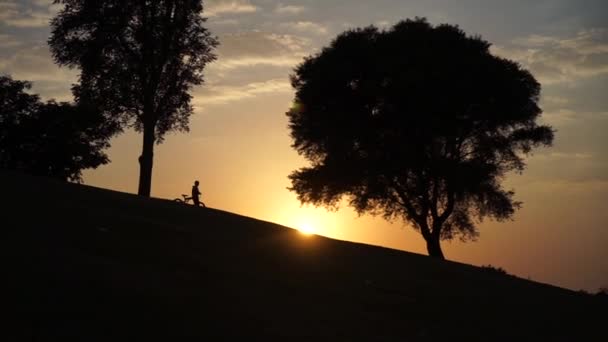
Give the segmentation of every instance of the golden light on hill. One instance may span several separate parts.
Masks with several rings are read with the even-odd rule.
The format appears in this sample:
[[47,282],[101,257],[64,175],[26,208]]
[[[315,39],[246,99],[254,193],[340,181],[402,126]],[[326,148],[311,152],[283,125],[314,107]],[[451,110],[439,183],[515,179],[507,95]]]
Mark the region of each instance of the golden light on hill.
[[310,223],[306,221],[304,221],[298,225],[297,228],[302,234],[308,235],[315,234],[317,231],[314,226]]

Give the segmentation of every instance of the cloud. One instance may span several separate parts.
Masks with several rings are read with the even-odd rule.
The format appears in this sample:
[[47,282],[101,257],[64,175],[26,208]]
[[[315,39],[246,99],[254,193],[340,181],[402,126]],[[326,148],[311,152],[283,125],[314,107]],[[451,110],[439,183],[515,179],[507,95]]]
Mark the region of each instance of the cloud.
[[564,197],[574,196],[575,194],[589,196],[600,194],[604,197],[608,194],[608,180],[604,179],[592,178],[590,179],[564,179],[538,180],[528,183],[526,186],[533,188],[537,191],[541,191],[546,193],[559,194]]
[[54,64],[48,48],[45,44],[25,47],[16,51],[10,56],[0,60],[0,74],[10,74],[15,79],[33,81],[33,90],[40,93],[43,98],[56,98],[62,100],[71,98],[70,85],[77,80],[77,71],[64,68],[60,68]]
[[203,14],[210,17],[218,16],[224,14],[228,14],[249,13],[256,12],[258,8],[254,5],[248,0],[210,0],[205,2],[205,6]]
[[380,28],[387,29],[392,24],[387,20],[383,20],[376,22],[376,24],[375,25]]
[[248,83],[250,84],[236,86],[228,85],[215,85],[202,88],[200,92],[196,94],[193,101],[195,106],[202,107],[209,105],[216,105],[225,104],[237,101],[253,98],[260,95],[269,94],[274,94],[282,92],[291,92],[291,87],[288,80],[284,79],[272,79],[267,81]]
[[[583,187],[589,190],[598,190],[597,186],[601,184],[608,185],[608,164],[606,160],[602,160],[595,158],[590,158],[570,156],[560,156],[553,158],[542,158],[539,154],[529,159],[529,167],[535,171],[529,173],[526,177],[529,183],[543,183],[547,185],[552,183],[566,185]],[[604,185],[603,191],[608,190]],[[562,193],[560,190],[554,193]]]
[[510,58],[521,63],[526,67],[544,84],[551,84],[573,82],[578,80],[602,75],[608,73],[608,28],[584,30],[571,37],[561,37],[534,35],[513,40],[509,45],[493,47],[493,52],[500,56]]
[[234,26],[239,24],[239,21],[235,19],[219,19],[210,18],[210,19],[208,22],[209,24],[214,25],[230,26]]
[[30,3],[19,3],[11,1],[0,3],[0,23],[8,26],[20,28],[39,28],[48,26],[50,20],[59,10],[63,6],[54,4],[50,1],[36,0]]
[[590,160],[594,157],[592,153],[586,152],[576,152],[572,153],[556,152],[552,152],[548,153],[540,154],[534,156],[535,159],[540,160],[562,161],[567,160],[574,162],[584,160]]
[[22,16],[13,18],[9,18],[4,21],[5,25],[21,28],[35,28],[48,26],[51,16],[48,12],[29,12]]
[[567,104],[571,101],[570,100],[566,98],[557,96],[543,96],[542,99],[543,104],[557,106],[559,106]]
[[320,35],[324,35],[328,33],[328,29],[321,24],[313,22],[307,21],[299,21],[297,22],[283,23],[279,25],[284,29],[292,30],[303,33],[310,33]]
[[32,2],[37,5],[43,7],[48,7],[52,6],[52,0],[33,0]]
[[274,12],[278,14],[293,15],[295,15],[303,12],[306,11],[306,8],[302,6],[288,5],[284,5],[279,3],[275,9]]
[[21,42],[18,40],[13,36],[5,34],[0,34],[0,44],[3,48],[14,47],[21,45]]
[[541,108],[546,112],[553,112],[565,108],[572,107],[572,103],[571,99],[566,97],[560,96],[545,96],[543,95],[540,100]]
[[50,1],[46,1],[36,0],[32,2],[22,2],[18,3],[14,1],[9,1],[0,3],[0,23],[9,26],[21,28],[36,28],[48,26],[51,19],[59,10],[63,6],[54,4]]
[[311,40],[294,35],[279,34],[257,31],[242,32],[220,35],[220,45],[218,49],[218,60],[211,64],[207,70],[207,84],[195,93],[193,102],[196,107],[200,108],[211,105],[222,105],[266,95],[281,93],[285,94],[292,91],[287,74],[289,70],[302,61],[304,57],[310,53],[311,47]]
[[286,67],[291,67],[302,61],[310,44],[309,40],[296,36],[267,33],[256,31],[250,31],[220,36],[220,45],[218,49],[218,61],[212,64],[213,68],[224,70],[248,66],[265,65]]
[[578,116],[576,112],[570,109],[561,108],[556,110],[550,111],[543,113],[541,118],[542,122],[548,124],[552,126],[559,127],[564,126],[575,121]]
[[556,127],[561,127],[569,125],[574,123],[587,122],[597,120],[603,121],[608,119],[608,112],[598,112],[578,111],[568,108],[562,108],[554,110],[543,113],[540,119],[543,124],[547,124]]
[[11,2],[0,2],[0,23],[1,23],[7,20],[15,17],[19,15],[18,7],[17,3]]
[[9,1],[5,2],[0,2],[0,25],[12,26],[11,23],[15,19],[20,17],[20,13],[18,4],[14,2]]

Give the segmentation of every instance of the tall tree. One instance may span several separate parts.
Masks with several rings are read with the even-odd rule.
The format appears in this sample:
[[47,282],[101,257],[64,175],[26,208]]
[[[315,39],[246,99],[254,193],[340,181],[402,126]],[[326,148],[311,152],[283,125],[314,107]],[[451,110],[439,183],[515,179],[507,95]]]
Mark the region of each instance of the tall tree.
[[162,142],[165,134],[171,130],[187,131],[192,108],[190,91],[192,87],[203,83],[203,68],[217,57],[212,53],[218,42],[202,24],[206,21],[202,16],[203,0],[55,0],[55,4],[63,4],[63,8],[51,22],[52,34],[48,41],[57,64],[80,69],[79,83],[73,89],[76,100],[100,108],[123,126],[130,125],[143,134],[142,154],[139,158],[140,170],[138,195],[150,196],[151,188],[154,144]]
[[25,92],[32,86],[29,82],[13,80],[7,76],[0,76],[0,168],[15,170],[31,174],[73,181],[81,181],[82,170],[96,167],[110,162],[103,150],[109,147],[109,141],[118,127],[106,121],[102,113],[94,109],[67,103],[57,103],[53,101],[42,103],[37,95]]
[[456,26],[445,24],[433,27],[424,19],[401,21],[388,30],[381,31],[373,26],[344,32],[319,53],[309,57],[295,69],[291,84],[296,92],[294,105],[287,114],[294,148],[311,162],[311,166],[294,171],[289,177],[300,202],[336,207],[345,196],[358,213],[382,214],[387,219],[401,218],[409,222],[425,238],[429,255],[444,259],[439,240],[458,237],[465,240],[478,236],[475,223],[486,217],[501,220],[510,218],[521,203],[513,200],[513,192],[503,189],[501,182],[510,171],[522,172],[525,167],[524,157],[533,147],[552,144],[553,130],[536,122],[542,111],[538,105],[540,86],[531,74],[516,63],[493,55],[489,51],[490,44],[479,37],[468,36]]

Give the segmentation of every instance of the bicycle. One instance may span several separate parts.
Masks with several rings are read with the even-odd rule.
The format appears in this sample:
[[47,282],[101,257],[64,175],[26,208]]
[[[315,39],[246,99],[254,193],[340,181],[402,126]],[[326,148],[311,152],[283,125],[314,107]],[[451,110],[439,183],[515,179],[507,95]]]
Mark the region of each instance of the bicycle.
[[[176,198],[175,197],[174,202],[185,204],[190,204],[190,201],[192,201],[192,197],[189,196],[185,194],[180,195],[184,198]],[[201,201],[199,202],[202,207],[206,208],[206,205]],[[192,203],[193,205],[195,204],[193,203]]]
[[193,198],[185,194],[182,194],[183,199],[181,198],[175,198],[174,201],[178,203],[180,203],[189,204],[192,199]]

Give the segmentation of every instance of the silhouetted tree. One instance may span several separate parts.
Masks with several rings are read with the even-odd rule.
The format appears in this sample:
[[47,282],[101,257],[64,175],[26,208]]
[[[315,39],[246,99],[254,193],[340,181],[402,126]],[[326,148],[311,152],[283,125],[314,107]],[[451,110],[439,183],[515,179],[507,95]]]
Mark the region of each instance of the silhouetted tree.
[[40,104],[38,95],[33,94],[29,94],[25,91],[31,88],[31,82],[14,80],[9,76],[0,75],[0,167],[5,168],[15,164],[14,157],[17,146],[15,139],[18,138],[17,130],[20,122],[24,118],[31,116],[37,111]]
[[13,80],[7,76],[0,76],[0,168],[16,170],[36,175],[47,176],[64,180],[80,181],[83,169],[94,168],[109,162],[107,155],[102,151],[109,146],[109,139],[116,132],[117,126],[107,123],[102,113],[93,109],[66,103],[58,103],[51,101],[44,103],[40,102],[38,95],[29,94],[25,91],[31,87],[30,82]]
[[522,157],[535,146],[552,144],[553,134],[552,128],[535,123],[541,112],[538,105],[540,86],[531,74],[516,63],[493,55],[489,51],[490,44],[479,37],[470,37],[456,26],[444,24],[434,27],[423,19],[401,21],[388,30],[381,31],[373,26],[344,32],[319,53],[308,58],[295,69],[291,84],[296,90],[294,106],[287,114],[294,148],[313,164],[293,172],[289,177],[300,202],[336,208],[344,196],[358,213],[382,214],[387,219],[404,218],[426,239],[428,255],[444,259],[439,240],[459,237],[464,240],[478,236],[475,221],[488,217],[500,220],[510,218],[520,203],[513,201],[513,192],[503,189],[501,181],[509,171],[521,171],[526,167]]
[[55,61],[61,65],[80,68],[79,84],[72,89],[78,102],[92,103],[111,115],[124,126],[132,124],[136,130],[143,133],[142,153],[139,158],[140,172],[138,194],[144,196],[150,196],[154,143],[162,143],[165,133],[173,130],[186,131],[192,111],[190,89],[203,82],[203,70],[206,64],[214,60],[213,50],[219,42],[203,26],[205,20],[201,15],[204,6],[201,0],[56,0],[53,2],[66,5],[51,22],[52,32],[49,42]]

